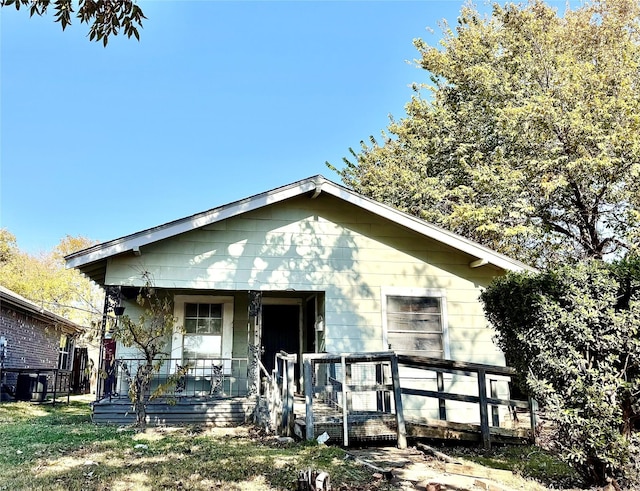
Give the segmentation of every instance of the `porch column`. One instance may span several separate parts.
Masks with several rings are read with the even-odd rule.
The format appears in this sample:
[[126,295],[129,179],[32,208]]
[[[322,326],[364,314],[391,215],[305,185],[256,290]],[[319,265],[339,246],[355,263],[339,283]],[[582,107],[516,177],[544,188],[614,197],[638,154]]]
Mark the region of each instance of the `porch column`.
[[253,329],[253,343],[249,338],[249,371],[248,375],[249,383],[249,395],[260,395],[260,385],[261,373],[259,363],[262,351],[262,330],[261,321],[262,293],[258,291],[249,291],[249,335]]
[[98,363],[96,367],[97,372],[96,381],[96,401],[100,400],[101,396],[103,396],[104,384],[103,373],[106,377],[106,367],[103,367],[104,361],[104,341],[108,323],[111,315],[114,311],[115,307],[119,304],[121,293],[121,286],[104,285],[105,294],[102,320],[100,330],[99,344]]

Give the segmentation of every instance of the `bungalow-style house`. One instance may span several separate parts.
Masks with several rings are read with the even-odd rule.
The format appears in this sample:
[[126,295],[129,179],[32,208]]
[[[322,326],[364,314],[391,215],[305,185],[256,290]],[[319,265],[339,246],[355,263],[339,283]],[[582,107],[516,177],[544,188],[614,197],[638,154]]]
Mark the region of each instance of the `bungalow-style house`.
[[[83,330],[79,325],[41,307],[7,288],[0,286],[0,400],[11,400],[15,398],[25,400],[44,400],[48,394],[53,393],[54,385],[58,384],[57,389],[63,389],[65,395],[74,383],[73,377],[75,340]],[[83,374],[81,370],[77,370],[79,381]]]
[[[268,374],[274,367],[274,356],[282,351],[298,355],[295,373],[300,390],[303,371],[301,365],[302,353],[341,353],[393,351],[445,359],[504,366],[504,356],[492,341],[493,332],[485,318],[478,294],[493,278],[508,271],[530,270],[528,266],[464,238],[368,198],[318,175],[222,206],[82,250],[67,257],[66,262],[106,289],[111,302],[125,307],[128,314],[135,318],[135,297],[146,278],[152,278],[155,289],[171,296],[180,328],[168,342],[172,361],[166,363],[168,373],[187,360],[217,360],[218,377],[200,377],[209,381],[205,388],[194,379],[178,389],[209,394],[215,389],[227,395],[245,396],[255,390],[259,360]],[[107,360],[140,358],[139,354],[108,340]],[[428,409],[412,403],[408,396],[404,410],[424,413]],[[400,376],[411,379],[410,369]],[[113,395],[124,391],[110,389]],[[451,376],[444,383],[455,383]]]

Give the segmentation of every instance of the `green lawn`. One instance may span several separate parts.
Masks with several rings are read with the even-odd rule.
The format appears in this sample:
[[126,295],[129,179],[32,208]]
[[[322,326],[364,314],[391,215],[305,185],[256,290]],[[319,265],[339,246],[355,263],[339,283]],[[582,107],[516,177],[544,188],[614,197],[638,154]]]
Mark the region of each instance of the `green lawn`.
[[312,444],[283,444],[270,437],[263,436],[253,427],[226,429],[199,427],[149,429],[141,434],[127,428],[93,425],[90,420],[90,410],[86,401],[74,400],[68,405],[33,405],[26,403],[0,403],[0,490],[114,490],[199,489],[253,490],[296,489],[297,472],[308,469],[329,471],[333,489],[392,489],[390,485],[373,477],[370,471],[344,458],[344,453],[341,449]]

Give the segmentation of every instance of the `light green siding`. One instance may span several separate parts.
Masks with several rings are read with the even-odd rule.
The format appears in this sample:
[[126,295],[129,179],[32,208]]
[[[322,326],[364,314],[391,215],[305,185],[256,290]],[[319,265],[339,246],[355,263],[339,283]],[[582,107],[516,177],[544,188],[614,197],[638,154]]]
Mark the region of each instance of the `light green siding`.
[[111,258],[108,263],[106,284],[140,284],[142,270],[151,273],[157,287],[186,290],[240,291],[235,295],[234,316],[234,356],[247,356],[247,290],[324,292],[324,310],[326,351],[334,352],[376,351],[385,349],[381,308],[381,292],[383,288],[402,287],[445,290],[451,358],[461,360],[504,365],[504,358],[492,343],[492,332],[487,326],[478,297],[480,290],[500,271],[490,266],[472,269],[469,264],[474,258],[383,219],[378,216],[325,194],[314,199],[302,196],[142,247],[140,256],[124,255]]

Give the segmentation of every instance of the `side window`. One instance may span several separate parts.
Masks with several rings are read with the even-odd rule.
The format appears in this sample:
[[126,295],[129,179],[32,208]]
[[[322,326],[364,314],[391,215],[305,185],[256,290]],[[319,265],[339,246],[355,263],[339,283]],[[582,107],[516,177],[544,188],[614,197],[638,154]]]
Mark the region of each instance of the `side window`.
[[69,369],[70,359],[69,355],[70,349],[70,340],[68,335],[62,334],[60,338],[59,349],[59,355],[58,368],[65,370]]
[[407,290],[405,294],[400,290],[383,293],[384,311],[384,322],[386,326],[386,339],[389,349],[402,353],[437,358],[448,358],[447,333],[445,315],[445,300],[443,292],[436,290]]

